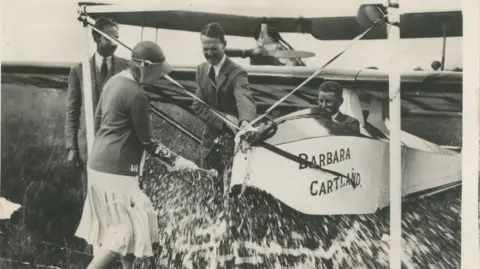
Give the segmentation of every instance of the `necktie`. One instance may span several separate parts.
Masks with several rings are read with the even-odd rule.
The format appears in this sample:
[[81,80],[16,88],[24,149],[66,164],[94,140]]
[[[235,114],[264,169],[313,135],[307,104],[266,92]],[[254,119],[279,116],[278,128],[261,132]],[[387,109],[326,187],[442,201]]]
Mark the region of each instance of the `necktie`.
[[209,72],[209,77],[212,84],[216,87],[216,76],[215,71],[213,66],[211,66]]
[[101,72],[102,82],[105,82],[106,76],[107,78],[108,69],[106,57],[103,57],[102,65],[101,68]]

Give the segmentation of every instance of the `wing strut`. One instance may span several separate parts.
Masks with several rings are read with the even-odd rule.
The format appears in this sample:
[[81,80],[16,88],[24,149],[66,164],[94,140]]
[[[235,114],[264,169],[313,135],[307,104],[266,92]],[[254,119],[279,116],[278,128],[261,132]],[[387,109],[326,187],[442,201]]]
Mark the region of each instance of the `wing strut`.
[[462,125],[462,180],[461,203],[461,269],[476,268],[480,268],[479,249],[479,189],[479,128],[480,114],[479,110],[480,66],[480,37],[479,33],[480,21],[480,6],[477,0],[463,0],[462,7],[464,31],[462,53],[464,70],[463,71],[463,102]]
[[185,134],[198,143],[201,143],[201,139],[197,136],[189,131],[185,128],[179,124],[165,113],[156,107],[154,106],[152,106],[151,110],[153,111],[152,112],[166,121],[183,132]]
[[390,51],[389,93],[389,116],[390,120],[389,159],[389,170],[390,174],[389,178],[390,210],[390,268],[397,269],[401,269],[402,249],[401,232],[402,228],[401,213],[402,189],[402,164],[401,141],[400,135],[401,133],[401,96],[400,92],[401,88],[400,71],[400,57],[399,53],[400,31],[400,17],[398,0],[389,0],[388,5],[389,20],[394,24],[387,27],[387,32]]
[[88,48],[91,42],[91,38],[88,26],[85,22],[83,24],[85,36],[85,44],[87,48],[84,55],[82,63],[83,84],[84,88],[83,92],[83,96],[85,104],[85,123],[86,127],[87,149],[87,156],[90,156],[93,145],[94,137],[94,115],[92,93],[91,73],[90,66],[90,57],[89,53]]
[[443,32],[442,49],[441,66],[441,71],[444,71],[445,67],[445,63],[446,45],[446,41],[447,37],[446,35],[447,27],[446,22],[443,22]]

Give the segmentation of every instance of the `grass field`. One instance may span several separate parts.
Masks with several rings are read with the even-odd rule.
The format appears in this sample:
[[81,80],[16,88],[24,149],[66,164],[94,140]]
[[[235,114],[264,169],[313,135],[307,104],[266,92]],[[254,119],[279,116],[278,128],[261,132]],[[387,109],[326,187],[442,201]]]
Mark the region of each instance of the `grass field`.
[[[86,246],[72,236],[81,215],[80,178],[75,172],[67,169],[64,128],[66,94],[64,90],[48,88],[38,79],[26,80],[15,77],[2,76],[2,81],[12,80],[11,84],[2,84],[2,176],[1,196],[24,206],[23,210],[16,213],[10,223],[2,223],[3,232],[0,237],[3,245],[12,242],[17,238],[30,238],[25,243],[32,241],[38,244],[33,247],[25,247],[25,253],[18,251],[21,245],[10,245],[12,248],[1,248],[0,257],[7,257],[11,260],[21,260],[34,261],[42,265],[43,258],[34,258],[41,252],[49,256],[55,252],[64,253],[60,248],[40,243],[40,241],[47,241],[58,246],[70,248],[84,252]],[[171,135],[174,131],[172,127],[160,121],[154,121],[154,128],[161,131],[155,133],[161,141],[173,148],[180,154],[198,162],[197,145],[181,134]],[[88,255],[74,252],[73,256],[83,264],[71,268],[85,268],[90,259]],[[193,119],[184,119],[184,124],[191,126],[196,133],[200,125]],[[176,115],[167,105],[161,108],[172,115]],[[62,262],[53,264],[64,265]],[[58,258],[63,259],[60,253]],[[177,113],[177,117],[183,116]]]
[[[232,202],[230,220],[234,227],[227,227],[224,214],[219,206],[211,202],[214,198],[209,180],[197,174],[167,173],[154,159],[148,159],[143,187],[160,212],[159,221],[163,238],[163,248],[158,249],[154,259],[139,261],[138,268],[146,268],[153,263],[159,268],[206,268],[210,264],[216,264],[222,267],[235,263],[237,268],[274,268],[280,264],[288,268],[319,268],[326,259],[331,257],[336,268],[388,268],[388,244],[381,237],[388,232],[388,211],[368,216],[314,217],[302,215],[287,208],[266,193],[248,191],[243,199]],[[39,87],[42,82],[37,80],[24,85],[20,80],[2,75],[2,81],[10,81],[2,86],[2,196],[26,206],[26,210],[18,213],[9,221],[1,221],[0,268],[33,268],[12,261],[24,261],[34,264],[52,265],[61,268],[85,268],[90,258],[88,248],[79,240],[72,236],[81,213],[81,206],[79,194],[79,177],[66,169],[66,153],[64,147],[64,129],[65,91]],[[404,260],[405,268],[459,268],[460,262],[460,188],[410,204],[405,204],[403,208],[403,237],[406,250]],[[440,144],[459,145],[461,123],[448,119],[407,119],[402,129],[409,131],[429,128],[427,132],[417,134]],[[199,146],[164,122],[155,119],[155,136],[183,156],[198,162]],[[199,135],[201,125],[198,120],[186,117],[174,108],[164,106],[160,107],[177,118]],[[440,136],[438,131],[449,128],[448,134]],[[47,245],[41,241],[57,245]]]

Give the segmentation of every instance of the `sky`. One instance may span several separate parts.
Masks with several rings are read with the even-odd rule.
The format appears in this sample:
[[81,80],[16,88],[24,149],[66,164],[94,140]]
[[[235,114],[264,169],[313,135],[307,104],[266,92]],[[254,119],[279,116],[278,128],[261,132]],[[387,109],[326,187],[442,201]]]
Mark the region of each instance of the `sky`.
[[[94,50],[94,44],[90,44],[90,51],[86,52],[85,32],[77,18],[77,0],[5,0],[2,4],[2,50],[1,55],[2,61],[26,62],[69,63],[80,61],[87,53],[92,54]],[[164,30],[158,30],[158,43],[165,52],[169,63],[183,65],[195,65],[204,61],[198,33]],[[331,67],[362,68],[369,66],[376,66],[382,69],[389,67],[389,52],[387,41],[361,41],[352,46],[347,52],[329,66]],[[404,40],[400,41],[401,70],[411,70],[417,67],[429,70],[432,61],[441,59],[442,39],[425,39]],[[295,49],[315,52],[317,56],[304,60],[309,66],[320,66],[349,44],[348,41],[325,41],[317,40],[308,35],[296,34],[281,34]],[[364,0],[301,0],[302,4],[318,9],[318,16],[356,12],[356,7]],[[295,4],[301,1],[283,0],[241,0],[205,0],[201,2],[213,5],[217,3],[232,4],[232,11],[235,12],[242,8],[238,5],[250,6],[268,11],[269,7],[284,5],[291,8],[295,13]],[[155,40],[155,29],[144,29],[142,38],[141,28],[121,25],[119,30],[121,40],[131,47],[140,40]],[[461,38],[448,38],[446,46],[446,69],[462,66]],[[427,10],[432,5],[458,8],[455,0],[402,0],[402,10]],[[227,40],[230,47],[243,48],[251,48],[254,44],[254,39],[228,36]],[[129,52],[119,45],[117,55],[129,58]],[[237,58],[233,59],[243,65],[249,65],[248,60]],[[175,0],[175,2],[196,3],[192,0]],[[149,2],[145,0],[135,0],[136,3]]]

